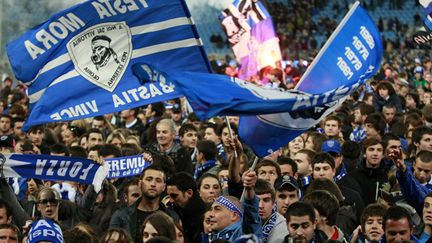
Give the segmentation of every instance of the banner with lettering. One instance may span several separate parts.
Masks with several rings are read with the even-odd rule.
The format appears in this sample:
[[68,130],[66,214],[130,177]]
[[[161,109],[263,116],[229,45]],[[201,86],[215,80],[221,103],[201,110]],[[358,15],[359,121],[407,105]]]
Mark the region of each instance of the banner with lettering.
[[109,168],[107,164],[101,165],[97,164],[91,160],[83,158],[79,158],[60,156],[47,155],[9,154],[0,155],[0,176],[4,178],[37,178],[42,180],[61,181],[73,181],[84,184],[93,184],[97,193],[101,188],[103,180],[107,177]]
[[[375,74],[379,69],[383,53],[383,48],[380,33],[372,19],[357,1],[343,19],[300,80],[296,89],[313,94],[331,95],[334,91],[348,95],[350,91],[348,87],[354,85],[358,87]],[[290,141],[318,123],[340,105],[347,96],[341,97],[336,104],[311,107],[303,111],[295,110],[283,113],[254,116],[240,116],[239,133],[240,138],[253,149],[258,156],[263,157],[286,145]]]
[[136,155],[134,156],[129,156],[116,158],[104,159],[105,163],[108,165],[109,171],[107,178],[110,179],[118,178],[129,177],[141,174],[144,169],[150,165],[150,163],[144,160],[143,155]]
[[181,70],[205,72],[211,71],[203,46],[191,16],[184,0],[163,0],[100,1],[90,0],[55,14],[47,21],[35,27],[7,45],[7,54],[16,78],[27,85],[30,102],[30,113],[23,130],[27,130],[34,125],[51,122],[73,120],[105,114],[141,106],[147,104],[180,96],[171,86],[161,83],[142,83],[133,75],[130,67],[135,63],[145,61],[165,70]]

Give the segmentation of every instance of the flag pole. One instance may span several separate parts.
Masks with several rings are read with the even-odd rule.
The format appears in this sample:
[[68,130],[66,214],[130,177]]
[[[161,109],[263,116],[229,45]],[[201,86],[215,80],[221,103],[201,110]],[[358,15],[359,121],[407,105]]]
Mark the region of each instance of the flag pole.
[[[234,141],[232,130],[228,117],[229,116],[225,116],[225,121],[226,121],[229,134],[231,141]],[[237,160],[238,156],[236,149],[234,149],[234,155]]]
[[[252,165],[252,166],[248,169],[252,171],[256,169],[255,168],[259,160],[259,157],[257,156],[256,155],[254,161]],[[243,187],[243,191],[240,199],[240,202],[243,202],[244,200],[245,194],[245,190]]]

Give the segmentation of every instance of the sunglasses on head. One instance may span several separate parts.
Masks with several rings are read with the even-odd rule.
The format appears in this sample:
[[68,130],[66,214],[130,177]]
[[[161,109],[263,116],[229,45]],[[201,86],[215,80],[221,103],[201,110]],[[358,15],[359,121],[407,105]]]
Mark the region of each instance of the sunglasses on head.
[[58,202],[58,200],[54,198],[49,198],[51,199],[43,199],[39,200],[39,201],[38,203],[43,205],[47,205],[48,203],[53,204],[57,204]]

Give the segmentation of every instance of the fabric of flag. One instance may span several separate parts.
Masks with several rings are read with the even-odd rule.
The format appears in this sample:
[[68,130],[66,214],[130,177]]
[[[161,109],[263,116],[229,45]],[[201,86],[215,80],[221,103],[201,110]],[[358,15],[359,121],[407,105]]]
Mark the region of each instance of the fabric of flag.
[[[339,92],[345,93],[346,88],[353,85],[360,86],[378,70],[381,62],[383,50],[380,34],[374,22],[364,9],[356,2],[334,32],[305,73],[296,88],[301,91],[313,94],[331,94],[335,88]],[[239,133],[240,138],[253,149],[260,158],[284,146],[293,139],[315,125],[326,116],[335,110],[344,100],[345,96],[340,99],[336,105],[329,104],[322,106],[318,105],[307,110],[301,111],[295,110],[285,113],[255,116],[240,116]]]
[[425,11],[426,17],[424,20],[424,22],[425,26],[430,30],[428,31],[432,31],[432,0],[419,0],[420,4],[424,7]]
[[239,78],[246,79],[256,74],[262,68],[269,66],[275,67],[276,63],[282,59],[279,45],[279,41],[276,35],[270,15],[260,1],[242,0],[235,0],[230,6],[221,13],[220,18],[221,23],[225,30],[228,40],[231,44],[236,58],[240,65],[239,74]]
[[165,70],[181,70],[207,72],[211,70],[199,36],[184,0],[164,0],[102,1],[90,0],[55,14],[47,21],[35,27],[7,45],[7,53],[16,78],[28,85],[28,93],[30,100],[30,115],[24,126],[25,131],[34,125],[51,122],[81,119],[141,106],[147,104],[180,96],[170,87],[153,83],[141,84],[133,74],[130,67],[135,63],[146,61]]
[[145,63],[138,63],[133,65],[133,70],[143,82],[163,82],[165,85],[174,86],[176,90],[186,96],[196,115],[201,119],[207,119],[215,116],[236,115],[246,115],[267,114],[291,111],[303,111],[307,114],[312,107],[319,106],[332,105],[336,103],[350,92],[358,87],[358,84],[352,82],[351,86],[342,86],[337,89],[331,90],[327,93],[313,95],[295,90],[288,91],[276,89],[268,89],[243,80],[223,75],[193,72],[165,72]]

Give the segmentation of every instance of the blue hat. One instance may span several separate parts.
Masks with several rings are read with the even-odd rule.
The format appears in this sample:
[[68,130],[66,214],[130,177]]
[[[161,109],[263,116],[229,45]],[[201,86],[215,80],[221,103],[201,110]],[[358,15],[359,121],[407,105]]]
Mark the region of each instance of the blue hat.
[[43,218],[33,222],[31,227],[29,231],[28,237],[26,243],[36,243],[42,241],[44,241],[56,243],[64,243],[62,231],[60,227],[54,220],[47,218]]
[[331,153],[333,153],[340,154],[341,150],[341,146],[339,141],[337,140],[328,140],[324,141],[321,148],[322,150],[322,152]]
[[414,73],[419,73],[423,74],[424,70],[423,67],[419,66],[417,66],[414,71]]

